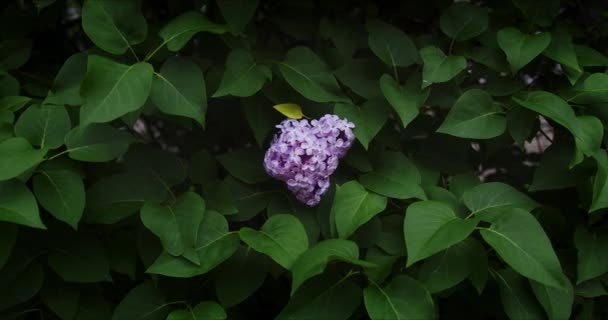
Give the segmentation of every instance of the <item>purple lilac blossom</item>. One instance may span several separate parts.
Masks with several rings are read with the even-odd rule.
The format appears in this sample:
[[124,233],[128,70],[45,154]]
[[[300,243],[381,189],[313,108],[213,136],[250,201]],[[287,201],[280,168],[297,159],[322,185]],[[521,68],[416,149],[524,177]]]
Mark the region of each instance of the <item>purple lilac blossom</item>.
[[352,130],[356,126],[346,119],[341,119],[337,116],[328,114],[317,120],[309,121],[305,119],[300,120],[286,119],[276,126],[281,131],[273,139],[270,147],[265,154],[264,165],[265,169],[269,175],[279,180],[286,182],[289,190],[293,192],[297,199],[309,206],[314,206],[319,203],[322,196],[330,187],[329,177],[338,167],[339,159],[343,157],[352,145],[355,137]]

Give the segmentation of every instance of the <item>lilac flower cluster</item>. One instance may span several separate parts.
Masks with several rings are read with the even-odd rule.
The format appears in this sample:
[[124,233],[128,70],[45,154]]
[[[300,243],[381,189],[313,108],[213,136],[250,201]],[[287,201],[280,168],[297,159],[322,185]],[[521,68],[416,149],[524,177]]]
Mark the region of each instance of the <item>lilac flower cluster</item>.
[[352,129],[356,126],[346,119],[341,119],[337,116],[328,114],[317,120],[309,121],[305,119],[301,120],[288,119],[275,126],[282,131],[275,136],[270,147],[265,155],[264,164],[266,170],[269,175],[279,180],[286,182],[289,190],[293,192],[297,199],[309,206],[314,206],[318,204],[322,195],[327,191],[330,185],[329,180],[330,175],[337,169],[339,161],[346,153],[353,143],[354,135]]

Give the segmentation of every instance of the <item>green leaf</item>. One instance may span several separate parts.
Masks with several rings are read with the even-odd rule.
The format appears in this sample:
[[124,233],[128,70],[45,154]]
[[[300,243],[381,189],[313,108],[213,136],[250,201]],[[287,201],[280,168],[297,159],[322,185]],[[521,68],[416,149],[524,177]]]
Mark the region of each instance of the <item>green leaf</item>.
[[513,0],[513,4],[518,8],[529,21],[544,27],[550,26],[555,18],[557,17],[560,12],[560,0],[541,0],[537,1],[517,0]]
[[575,154],[575,158],[571,166],[582,162],[584,158],[583,155],[587,156],[591,156],[595,154],[599,151],[603,141],[604,133],[604,127],[601,120],[594,116],[583,115],[576,118],[576,125],[579,129],[575,134],[576,149]]
[[593,73],[584,80],[582,86],[578,85],[571,90],[567,90],[561,94],[570,102],[582,104],[602,104],[608,102],[608,75],[601,73]]
[[240,34],[250,21],[255,15],[259,0],[218,0],[217,4],[230,29],[231,33],[236,34]]
[[120,230],[112,233],[106,238],[104,243],[108,257],[110,269],[115,272],[129,276],[130,279],[135,280],[136,275],[137,253],[136,240],[137,242],[136,233],[128,229],[127,229],[125,230]]
[[404,128],[412,121],[416,118],[419,112],[418,110],[429,95],[430,90],[420,90],[419,87],[420,82],[418,77],[415,76],[408,79],[408,81],[404,87],[400,86],[391,76],[385,74],[380,79],[380,88],[385,98],[397,113],[401,121]]
[[51,269],[61,277],[65,281],[83,283],[91,283],[111,280],[109,265],[105,250],[101,242],[92,234],[61,233],[55,235],[51,242],[54,249],[48,254],[48,263]]
[[362,293],[360,287],[352,281],[348,279],[343,279],[334,273],[324,273],[324,274],[307,282],[291,297],[287,305],[276,318],[276,320],[299,319],[317,319],[321,316],[333,320],[349,320],[359,306],[362,297]]
[[[0,71],[0,97],[17,96],[19,95],[20,88],[20,84],[17,79],[16,79],[7,72],[5,71]],[[5,105],[3,102],[3,98],[0,98],[0,110],[4,110],[3,109]]]
[[505,269],[494,273],[499,286],[501,300],[504,309],[509,318],[513,320],[522,319],[542,319],[544,318],[540,307],[532,295],[526,281],[511,269]]
[[128,132],[120,130],[106,124],[95,124],[85,128],[77,127],[71,130],[65,137],[65,142],[70,158],[80,161],[93,162],[103,162],[115,159],[123,155],[127,150],[130,144],[135,140]]
[[224,309],[221,305],[214,301],[204,301],[199,303],[193,308],[188,307],[188,310],[174,310],[167,316],[166,320],[222,320],[228,318]]
[[218,172],[218,168],[217,163],[213,156],[205,149],[202,149],[197,152],[190,158],[188,167],[189,171],[188,174],[190,178],[193,182],[205,185],[217,179]]
[[79,308],[80,292],[79,288],[69,283],[58,280],[55,278],[47,278],[43,287],[40,293],[40,298],[49,309],[50,310],[61,319],[74,319]]
[[551,42],[544,52],[544,55],[561,64],[571,83],[574,84],[578,78],[583,73],[579,65],[572,41],[572,36],[567,31],[558,29],[558,31],[552,34]]
[[315,244],[319,238],[320,230],[319,222],[316,216],[314,208],[305,205],[287,193],[273,196],[270,200],[266,212],[269,217],[280,214],[289,214],[298,218],[306,232],[307,238],[310,245]]
[[523,34],[518,30],[512,27],[507,27],[497,32],[497,40],[500,47],[505,53],[508,61],[511,66],[511,71],[515,73],[530,62],[544,51],[549,45],[551,41],[551,35],[548,33],[540,33],[532,35]]
[[484,250],[481,246],[476,246],[472,239],[467,239],[448,248],[432,256],[424,261],[420,268],[419,275],[419,279],[431,293],[436,293],[451,288],[467,278],[475,268],[474,264],[476,261],[477,254],[476,250]]
[[331,40],[336,49],[336,53],[340,55],[341,58],[348,59],[352,58],[356,50],[365,46],[365,26],[351,16],[345,15],[336,15],[331,17],[331,20],[326,14],[321,20],[319,24],[319,31],[322,38]]
[[130,66],[118,63],[106,58],[94,55],[90,55],[88,59],[87,72],[81,88],[81,93],[85,101],[80,111],[80,125],[84,127],[92,123],[109,122],[141,108],[146,101],[151,89],[154,67],[148,63],[140,62]]
[[357,229],[386,208],[387,202],[386,198],[377,194],[368,191],[360,184],[356,181],[351,181],[336,187],[336,193],[331,210],[331,214],[335,219],[336,226],[339,237],[345,239],[351,236]]
[[570,170],[569,165],[571,161],[574,148],[574,144],[564,143],[554,143],[543,154],[538,166],[535,171],[529,190],[533,192],[537,191],[561,189],[575,186],[580,182],[588,178],[588,172],[578,165]]
[[353,130],[356,137],[361,143],[366,150],[373,139],[384,125],[388,117],[387,111],[381,100],[368,100],[360,107],[350,104],[339,103],[334,106],[334,113],[340,117],[348,120],[354,123],[355,127]]
[[420,201],[412,204],[407,208],[403,227],[408,255],[407,264],[408,267],[419,261],[440,251],[448,248],[466,239],[472,232],[477,225],[478,221],[474,219],[464,220],[458,218],[450,207],[443,203],[435,201]]
[[40,290],[44,282],[44,268],[37,262],[30,262],[34,259],[31,257],[22,257],[8,263],[2,271],[2,275],[0,278],[0,284],[3,289],[0,293],[0,311],[27,301],[34,297]]
[[366,255],[366,260],[377,265],[377,267],[373,268],[369,268],[365,271],[369,279],[377,283],[383,282],[386,278],[390,276],[395,263],[397,261],[397,257],[389,254],[385,252],[377,247],[372,247],[367,250]]
[[7,262],[12,253],[17,239],[18,231],[17,225],[14,224],[1,222],[0,225],[0,271]]
[[522,106],[538,113],[552,120],[571,131],[577,131],[570,129],[576,126],[576,116],[573,110],[563,99],[556,95],[545,91],[533,91],[528,93],[524,100],[514,96],[513,100]]
[[260,150],[254,149],[240,149],[218,156],[217,159],[228,172],[236,178],[248,183],[257,183],[266,180],[268,176],[264,169],[262,164],[263,160],[263,154]]
[[33,99],[29,97],[19,96],[14,95],[16,96],[8,96],[0,98],[0,111],[8,111],[15,112],[19,110],[28,104],[28,103]]
[[275,125],[283,120],[283,119],[274,109],[270,107],[271,103],[259,96],[255,96],[248,99],[242,99],[241,101],[243,105],[246,118],[249,126],[253,132],[255,140],[260,148],[264,147],[264,144],[269,134],[275,129]]
[[159,239],[146,228],[141,224],[137,227],[135,237],[135,241],[137,256],[137,260],[141,261],[144,268],[148,268],[154,261],[163,251],[162,245]]
[[[490,69],[494,71],[501,72],[509,72],[509,67],[508,63],[504,54],[499,48],[483,46],[484,47],[471,47],[465,54],[467,58],[486,66]],[[498,81],[501,77],[493,77]]]
[[159,274],[171,277],[188,278],[203,274],[208,272],[227,259],[231,257],[238,248],[239,242],[238,234],[228,231],[228,224],[225,218],[217,212],[211,211],[207,211],[199,228],[196,249],[199,259],[199,265],[195,264],[188,260],[180,257],[174,257],[165,252],[162,253],[146,271],[146,273],[150,273]]
[[471,39],[483,33],[488,28],[488,14],[485,8],[464,2],[458,2],[453,4],[444,11],[440,18],[440,28],[448,36],[456,41],[462,41]]
[[367,99],[373,99],[381,96],[381,93],[377,84],[379,78],[385,70],[385,66],[381,62],[374,59],[353,59],[344,63],[341,67],[334,71],[334,74],[339,81],[358,95]]
[[387,286],[383,287],[373,283],[364,290],[364,298],[365,306],[369,316],[372,320],[391,319],[434,319],[436,317],[433,299],[427,289],[418,281],[405,275],[399,275],[392,280]]
[[565,277],[562,272],[560,263],[552,248],[551,243],[538,221],[529,213],[520,209],[512,209],[494,219],[490,228],[482,228],[480,232],[485,241],[494,248],[500,257],[516,271],[526,277],[552,287],[565,288]]
[[303,253],[299,257],[293,264],[291,269],[293,278],[291,290],[292,297],[299,287],[307,280],[322,273],[329,262],[335,260],[341,260],[349,262],[359,259],[359,249],[356,243],[351,241],[340,239],[328,239],[320,242]]
[[21,137],[15,137],[13,138],[9,138],[1,142],[0,143],[0,181],[8,180],[16,177],[39,164],[47,152],[43,149],[39,150],[33,148],[27,140]]
[[86,202],[86,212],[84,218],[86,223],[93,223],[112,224],[122,220],[138,212],[143,205],[147,202],[162,203],[166,196],[166,186],[156,179],[138,172],[130,172],[103,177],[89,187],[86,192],[87,197]]
[[431,200],[441,202],[451,207],[452,209],[458,217],[463,218],[466,216],[465,209],[464,207],[452,192],[444,188],[433,185],[425,185],[424,190],[427,195],[427,200]]
[[15,125],[15,134],[25,138],[33,145],[38,146],[42,149],[52,149],[60,147],[64,142],[64,138],[71,128],[71,124],[69,116],[64,106],[44,105],[35,105],[27,108],[21,115]]
[[180,51],[194,35],[200,32],[207,32],[215,34],[222,34],[227,31],[226,26],[216,24],[208,20],[207,17],[200,13],[195,11],[190,11],[182,14],[171,21],[159,31],[159,36],[162,38],[170,51]]
[[1,142],[7,139],[14,137],[13,131],[14,131],[12,124],[5,122],[1,122],[0,120],[0,142]]
[[285,268],[289,270],[300,255],[308,249],[308,239],[305,228],[297,217],[287,214],[278,214],[271,217],[265,222],[260,231],[255,230],[247,227],[240,229],[239,234],[241,239],[248,245],[255,250],[269,256],[276,262]]
[[229,176],[223,182],[222,191],[218,196],[222,197],[219,202],[225,202],[218,205],[223,209],[223,214],[231,214],[230,219],[234,221],[246,221],[252,218],[266,208],[270,199],[270,195],[277,191],[267,191],[257,186],[249,186],[244,184]]
[[147,203],[142,207],[140,216],[143,223],[150,231],[159,237],[166,252],[174,256],[183,256],[194,263],[198,263],[199,258],[195,251],[199,228],[205,212],[205,202],[199,195],[193,192],[186,192],[177,198],[174,203],[166,205],[159,205],[155,203]]
[[[599,142],[601,139],[602,124],[592,117],[586,116],[576,117],[575,113],[568,103],[556,95],[545,91],[534,91],[527,94],[524,100],[514,97],[513,100],[522,106],[549,118],[570,131],[575,138],[577,149],[577,153],[581,152],[587,156],[593,155],[599,147]],[[572,166],[582,161],[582,156],[577,155],[571,164]]]
[[473,212],[469,215],[476,215],[482,218],[490,217],[501,212],[506,209],[519,208],[526,210],[531,210],[539,206],[536,202],[526,195],[520,192],[511,186],[500,182],[491,182],[478,185],[464,192],[463,197],[464,204]]
[[101,295],[101,293],[98,293],[94,291],[84,292],[82,293],[79,301],[79,305],[78,312],[73,320],[106,320],[111,318],[112,312],[111,306]]
[[419,57],[416,47],[411,39],[403,32],[397,28],[380,20],[371,20],[366,23],[369,36],[368,39],[369,46],[376,56],[382,60],[385,64],[394,68],[399,67],[406,67],[412,64],[419,62]]
[[461,72],[466,69],[467,65],[466,59],[461,56],[446,56],[439,48],[432,46],[421,48],[420,53],[423,61],[422,90],[434,83],[440,83],[449,81]]
[[569,280],[565,279],[566,289],[559,289],[547,286],[531,280],[530,283],[532,289],[535,295],[545,310],[549,319],[569,319],[570,317],[574,300],[574,292],[573,287]]
[[487,92],[477,89],[472,89],[465,92],[456,102],[437,131],[438,132],[452,135],[458,137],[476,139],[488,139],[496,137],[504,133],[506,126],[506,119],[501,108],[494,103],[491,96]]
[[377,246],[386,252],[394,256],[404,256],[406,251],[403,229],[403,216],[398,214],[395,214],[382,218],[382,229],[377,242]]
[[369,157],[366,151],[363,147],[358,144],[354,144],[349,151],[345,156],[343,160],[347,165],[361,172],[368,172],[372,171],[372,165],[369,159]]
[[75,229],[78,229],[78,224],[83,214],[85,205],[85,193],[84,184],[81,177],[75,172],[68,170],[48,170],[44,168],[40,168],[37,175],[33,177],[33,187],[36,197],[42,206],[56,218],[61,221],[65,222]]
[[205,81],[199,66],[190,60],[182,57],[172,57],[164,62],[159,73],[155,72],[150,93],[150,99],[158,108],[163,113],[191,118],[198,122],[201,126],[205,127],[205,115],[207,108]]
[[83,100],[80,94],[80,88],[86,74],[88,57],[86,53],[82,52],[70,56],[65,62],[55,77],[53,84],[48,94],[43,103],[44,104],[48,103],[58,105],[70,105],[74,106],[83,104]]
[[234,306],[244,301],[257,291],[263,285],[268,273],[270,263],[267,257],[243,246],[241,246],[230,259],[226,260],[217,271],[214,276],[215,291],[220,303],[227,308]]
[[580,67],[606,66],[608,65],[608,57],[607,57],[595,49],[584,45],[577,44],[573,46],[575,51],[578,62]]
[[475,248],[471,257],[470,265],[471,267],[469,278],[470,282],[475,288],[480,296],[482,294],[487,282],[489,274],[488,257],[486,250],[482,244],[474,238],[470,238],[465,241],[473,242],[472,243]]
[[279,64],[279,69],[281,73],[290,86],[303,96],[308,99],[315,102],[350,102],[344,97],[336,80],[329,70],[327,66],[313,51],[306,47],[296,47],[289,50],[284,61]]
[[241,97],[248,97],[257,93],[264,85],[266,81],[272,80],[272,71],[266,66],[257,64],[250,52],[240,49],[236,49],[231,52],[228,57],[226,63],[226,67],[221,81],[217,90],[212,97],[220,97],[230,95]]
[[148,283],[142,283],[128,292],[122,301],[118,305],[114,311],[111,320],[124,320],[141,319],[145,318],[147,320],[164,320],[169,311],[165,301],[163,293],[157,288]]
[[425,193],[421,186],[422,181],[419,171],[413,163],[400,152],[387,151],[378,155],[376,160],[373,165],[374,170],[361,176],[359,180],[364,187],[372,191],[385,196],[398,199],[404,199],[413,198],[426,199]]
[[97,46],[106,51],[115,54],[122,54],[126,52],[128,48],[133,52],[132,45],[138,44],[144,41],[147,35],[147,31],[148,27],[145,19],[139,8],[140,2],[136,1],[104,0],[85,0],[82,9],[82,28],[87,35]]
[[[163,150],[150,144],[137,144],[130,147],[124,157],[122,162],[126,171],[139,171],[169,186],[173,186],[182,183],[186,177],[186,169],[180,158],[174,154]],[[197,162],[196,166],[201,165]]]
[[10,222],[36,228],[47,229],[41,220],[36,200],[28,188],[21,182],[14,180],[0,182],[0,221]]
[[596,278],[608,272],[608,257],[602,253],[608,248],[608,234],[591,233],[582,226],[579,225],[576,229],[574,237],[574,242],[578,252],[577,269],[577,285],[585,281]]
[[608,295],[608,292],[605,287],[600,278],[596,278],[596,279],[584,282],[580,284],[575,287],[575,292],[576,296],[587,298],[594,298]]
[[517,107],[510,110],[507,115],[507,129],[510,135],[519,147],[523,149],[525,146],[525,142],[532,136],[535,126],[538,122],[536,113],[533,112],[525,108]]
[[0,43],[0,69],[9,70],[17,69],[24,65],[29,59],[31,54],[32,46],[32,41],[24,39],[6,39]]
[[0,124],[1,122],[3,126],[10,126],[10,135],[13,136],[13,131],[12,125],[14,121],[14,113],[10,111],[4,110],[5,111],[0,111]]

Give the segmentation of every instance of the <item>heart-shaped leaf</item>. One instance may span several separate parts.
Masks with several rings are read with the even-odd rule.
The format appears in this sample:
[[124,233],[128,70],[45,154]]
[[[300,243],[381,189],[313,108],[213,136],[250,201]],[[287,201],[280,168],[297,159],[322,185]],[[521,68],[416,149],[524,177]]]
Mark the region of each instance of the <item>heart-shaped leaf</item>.
[[253,56],[247,51],[238,49],[231,52],[226,61],[226,69],[218,88],[212,97],[220,97],[230,95],[241,97],[246,97],[254,95],[262,88],[266,81],[272,80],[272,71],[266,66],[257,64]]
[[150,97],[152,101],[163,113],[191,118],[198,122],[201,126],[205,126],[205,115],[207,107],[207,100],[205,88],[205,83],[202,72],[197,64],[187,59],[179,57],[174,57],[167,60],[160,69],[160,73],[155,72]]
[[336,193],[332,209],[332,214],[335,218],[335,222],[339,237],[345,239],[351,236],[357,229],[386,208],[387,202],[386,198],[377,194],[368,191],[356,181],[351,181],[336,187]]
[[360,107],[350,104],[336,104],[334,108],[334,113],[342,118],[352,122],[355,124],[354,132],[356,137],[366,150],[370,142],[378,133],[386,122],[388,115],[386,108],[382,100],[375,99],[377,100],[369,100]]
[[497,34],[497,40],[500,47],[505,53],[511,66],[511,71],[515,73],[530,62],[544,51],[549,45],[551,41],[551,35],[548,33],[541,33],[533,35],[522,34],[519,30],[512,27],[508,27],[500,30]]
[[484,139],[489,139],[501,135],[506,130],[506,119],[501,108],[494,104],[491,97],[487,92],[477,89],[472,89],[464,93],[456,102],[437,131],[437,132],[444,133],[463,138]]
[[269,256],[275,261],[286,269],[290,269],[292,265],[301,254],[308,249],[308,240],[306,231],[299,219],[292,215],[286,214],[279,214],[271,217],[265,222],[260,231],[255,230],[247,227],[240,229],[239,234],[242,240],[253,249]]
[[416,262],[421,260],[464,240],[472,233],[478,222],[473,219],[465,220],[458,218],[450,207],[443,203],[435,201],[423,201],[413,203],[407,208],[406,215],[404,222],[404,231],[405,239],[408,255],[407,266],[410,266]]
[[135,111],[142,107],[146,101],[150,92],[152,82],[153,66],[147,63],[142,62],[129,66],[121,64],[100,56],[92,55],[88,58],[87,72],[81,88],[81,92],[85,102],[80,111],[80,125],[84,127],[92,123],[110,122],[130,112]]
[[289,85],[306,98],[312,101],[319,102],[350,102],[344,97],[336,80],[329,70],[325,63],[312,51],[308,48],[304,47],[296,47],[288,51],[285,61],[279,64],[279,70]]
[[423,61],[422,88],[423,89],[434,83],[446,82],[452,79],[467,67],[466,59],[461,56],[446,56],[439,48],[432,46],[421,48],[420,53]]

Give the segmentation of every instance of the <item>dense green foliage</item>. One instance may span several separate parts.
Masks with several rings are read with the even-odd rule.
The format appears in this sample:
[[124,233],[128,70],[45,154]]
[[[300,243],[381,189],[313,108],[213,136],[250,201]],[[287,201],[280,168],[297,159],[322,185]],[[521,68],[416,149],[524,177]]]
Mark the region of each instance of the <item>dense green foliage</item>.
[[[608,3],[598,0],[487,0],[456,2],[445,0],[386,1],[224,0],[10,0],[0,4],[0,319],[333,319],[537,319],[598,319],[608,317],[608,219],[608,154],[603,140],[608,123],[608,18]],[[321,204],[311,208],[298,203],[283,184],[268,177],[262,165],[263,153],[284,116],[272,107],[279,104],[298,104],[310,119],[333,112],[354,122],[357,142],[342,161]]]

